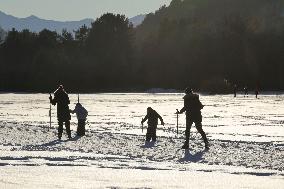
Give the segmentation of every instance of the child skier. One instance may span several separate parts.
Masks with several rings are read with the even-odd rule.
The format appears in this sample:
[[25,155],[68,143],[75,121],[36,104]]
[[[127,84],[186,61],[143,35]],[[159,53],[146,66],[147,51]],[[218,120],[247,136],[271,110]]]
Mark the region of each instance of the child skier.
[[76,113],[77,119],[78,119],[77,134],[79,136],[84,136],[85,134],[85,125],[87,114],[88,116],[88,111],[79,103],[77,103],[75,107],[75,109],[70,111],[72,113]]
[[150,107],[148,107],[147,110],[147,114],[144,119],[143,118],[141,122],[142,126],[143,124],[148,118],[148,126],[146,136],[146,141],[148,142],[152,139],[153,142],[157,141],[156,140],[156,131],[158,123],[158,118],[160,119],[161,123],[161,125],[165,125],[164,124],[162,117],[154,110]]

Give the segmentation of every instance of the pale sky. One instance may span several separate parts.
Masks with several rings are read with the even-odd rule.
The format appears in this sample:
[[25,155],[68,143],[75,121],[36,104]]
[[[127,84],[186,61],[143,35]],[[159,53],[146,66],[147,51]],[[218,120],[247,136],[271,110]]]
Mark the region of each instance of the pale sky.
[[22,18],[34,15],[44,19],[48,19],[64,21],[71,20],[80,20],[86,18],[96,18],[107,12],[123,14],[128,17],[132,17],[140,14],[144,14],[148,13],[153,12],[158,9],[163,5],[168,5],[172,0],[0,0],[0,11],[18,17]]

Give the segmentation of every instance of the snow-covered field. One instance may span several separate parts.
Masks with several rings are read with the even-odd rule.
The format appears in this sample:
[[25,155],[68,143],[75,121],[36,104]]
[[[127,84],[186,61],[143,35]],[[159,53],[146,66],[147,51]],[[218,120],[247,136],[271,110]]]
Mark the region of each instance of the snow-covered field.
[[[252,96],[245,98],[240,95],[235,99],[230,95],[201,95],[200,99],[205,106],[202,112],[203,116],[203,127],[208,136],[210,144],[210,150],[206,152],[200,136],[193,126],[189,150],[180,150],[184,140],[185,120],[185,115],[179,115],[179,135],[176,134],[176,109],[182,108],[183,103],[182,98],[184,94],[90,94],[80,95],[80,101],[89,112],[87,127],[87,136],[80,138],[75,137],[76,123],[76,116],[72,115],[72,134],[74,138],[68,141],[65,134],[61,141],[57,140],[56,107],[52,107],[52,128],[49,130],[49,105],[48,94],[0,94],[0,188],[217,188],[283,188],[284,184],[284,95],[269,94],[259,96],[258,100]],[[146,125],[142,134],[140,122],[148,106],[154,108],[164,118],[165,126],[158,125],[158,139],[157,143],[144,144]],[[70,94],[71,101],[70,109],[74,108],[78,95]]]

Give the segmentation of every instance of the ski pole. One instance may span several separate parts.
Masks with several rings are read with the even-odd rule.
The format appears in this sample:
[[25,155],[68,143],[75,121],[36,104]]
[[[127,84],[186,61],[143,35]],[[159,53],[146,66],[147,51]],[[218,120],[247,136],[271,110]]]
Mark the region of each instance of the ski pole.
[[143,119],[142,118],[141,124],[142,132],[143,134],[143,121],[142,123]]
[[178,134],[178,122],[179,114],[178,116],[179,112],[177,108],[176,111],[177,109],[176,115],[177,113],[177,136]]
[[[50,124],[49,128],[51,129],[51,101],[50,104],[49,114],[50,120]],[[50,93],[50,98],[52,98],[51,95]]]
[[78,104],[79,102],[80,99],[79,98],[79,93],[78,96]]

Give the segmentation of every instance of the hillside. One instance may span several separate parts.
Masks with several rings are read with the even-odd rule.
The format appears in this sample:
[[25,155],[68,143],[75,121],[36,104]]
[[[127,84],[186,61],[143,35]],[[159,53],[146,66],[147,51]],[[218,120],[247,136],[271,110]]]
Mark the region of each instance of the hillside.
[[[278,62],[283,62],[282,53],[278,50],[284,47],[280,41],[283,40],[284,20],[283,16],[284,4],[284,0],[269,1],[265,0],[173,0],[168,7],[164,6],[152,14],[148,14],[142,24],[136,28],[136,45],[138,49],[138,54],[142,60],[139,64],[145,70],[144,77],[154,78],[158,75],[167,75],[167,77],[154,80],[158,83],[167,83],[171,85],[176,85],[177,81],[182,81],[181,86],[187,83],[200,88],[220,88],[224,79],[241,86],[248,85],[253,88],[257,85],[261,85],[266,88],[284,88],[283,79],[283,75],[284,67]],[[151,67],[155,67],[156,72],[147,72]],[[268,45],[273,47],[267,50]],[[264,79],[265,75],[270,77]]]
[[[262,32],[265,30],[275,30],[282,31],[284,19],[283,15],[284,11],[284,1],[282,0],[269,1],[265,0],[252,0],[248,1],[242,0],[236,1],[238,0],[173,0],[169,7],[164,6],[152,14],[148,14],[143,22],[139,27],[137,32],[144,36],[157,34],[159,30],[163,29],[162,27],[167,24],[178,24],[181,26],[176,29],[181,29],[186,33],[190,33],[194,30],[198,30],[201,32],[212,33],[212,32],[216,33],[224,29],[230,24],[235,24],[232,22],[243,21],[247,23],[243,23],[246,27],[253,32]],[[170,25],[166,26],[170,28]]]

